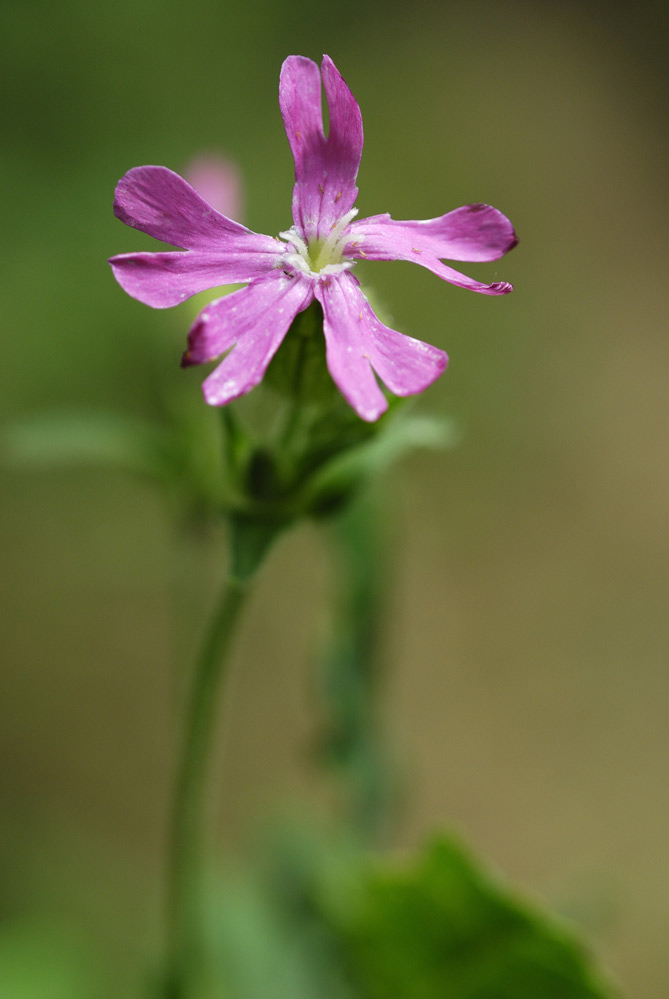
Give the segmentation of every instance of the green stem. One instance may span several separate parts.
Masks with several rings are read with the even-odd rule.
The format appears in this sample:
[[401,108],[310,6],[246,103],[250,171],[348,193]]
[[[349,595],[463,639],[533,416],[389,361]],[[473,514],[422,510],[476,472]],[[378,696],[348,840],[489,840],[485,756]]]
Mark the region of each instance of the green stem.
[[211,619],[195,669],[185,711],[182,751],[177,774],[173,808],[168,876],[167,966],[163,991],[163,999],[190,999],[203,962],[203,906],[204,830],[206,811],[208,767],[221,688],[231,644],[252,579],[272,543],[281,529],[281,525],[256,521],[233,514],[230,518],[230,570]]
[[327,732],[324,747],[326,758],[339,772],[346,792],[352,823],[365,839],[373,841],[383,834],[393,806],[393,792],[385,748],[379,734],[377,710],[380,680],[379,644],[385,596],[385,580],[388,568],[384,553],[383,533],[376,504],[366,496],[359,498],[332,522],[332,538],[337,559],[338,581],[336,625],[323,664],[322,689],[327,720]]
[[186,711],[182,750],[174,796],[168,879],[168,970],[165,986],[165,999],[186,999],[201,960],[202,920],[203,822],[206,805],[206,787],[208,766],[221,685],[232,639],[248,589],[248,584],[233,577],[226,581],[216,607],[197,663]]

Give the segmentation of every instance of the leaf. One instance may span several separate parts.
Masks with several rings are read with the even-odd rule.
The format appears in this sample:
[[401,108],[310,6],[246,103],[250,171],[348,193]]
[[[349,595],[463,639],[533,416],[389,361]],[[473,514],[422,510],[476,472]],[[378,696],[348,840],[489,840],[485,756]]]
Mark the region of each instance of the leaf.
[[408,868],[370,863],[361,871],[356,891],[333,892],[335,922],[346,943],[351,974],[361,999],[605,999],[615,994],[593,967],[574,935],[562,924],[519,898],[482,869],[472,856],[452,839],[442,838],[429,847],[414,866]]
[[70,466],[113,466],[163,479],[167,472],[168,460],[165,436],[161,430],[148,423],[111,413],[94,411],[41,413],[13,422],[4,428],[1,440],[3,457],[6,463],[26,469],[42,470]]
[[66,468],[113,468],[139,476],[170,490],[194,509],[219,509],[223,506],[224,476],[221,449],[221,432],[217,421],[208,418],[203,406],[198,409],[182,406],[169,414],[163,425],[104,411],[45,412],[34,414],[6,425],[0,433],[0,458],[5,465],[27,471],[43,471]]
[[431,417],[398,414],[373,436],[359,444],[337,454],[325,463],[310,479],[308,485],[308,507],[317,513],[335,508],[340,498],[344,499],[369,481],[390,469],[394,463],[415,449],[440,449],[454,446],[458,439],[457,429],[452,422]]
[[66,927],[24,920],[5,920],[0,930],[0,995],[9,999],[82,999],[93,995],[108,995],[101,990],[96,955],[88,949],[87,945]]

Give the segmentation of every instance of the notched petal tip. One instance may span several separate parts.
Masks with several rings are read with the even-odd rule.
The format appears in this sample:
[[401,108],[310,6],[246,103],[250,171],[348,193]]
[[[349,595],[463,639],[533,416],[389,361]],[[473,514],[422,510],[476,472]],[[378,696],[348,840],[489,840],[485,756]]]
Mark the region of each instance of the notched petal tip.
[[301,55],[294,54],[286,57],[282,63],[281,74],[289,71],[293,68],[301,68],[309,66],[316,66],[317,69],[317,63],[308,57]]
[[449,363],[449,355],[444,351],[427,344],[430,348],[431,356],[437,373],[434,380],[435,380],[443,374]]
[[319,285],[315,292],[323,307],[328,369],[339,389],[352,407],[362,419],[368,422],[375,422],[388,407],[387,400],[379,385],[379,379],[393,395],[403,397],[417,394],[423,391],[441,375],[447,366],[448,358],[444,351],[385,326],[374,313],[354,276],[348,272]]
[[146,189],[152,185],[159,185],[163,175],[170,175],[174,173],[167,167],[158,165],[146,165],[131,168],[120,178],[115,187],[113,207],[114,215],[125,224],[135,228],[139,228],[137,221],[137,206],[136,202],[144,197]]
[[328,75],[342,81],[346,87],[350,90],[343,77],[333,60],[329,55],[323,53],[320,70],[322,78],[325,79]]
[[352,402],[350,398],[347,400],[352,407],[357,413],[362,420],[368,423],[373,423],[378,421],[388,409],[388,400],[382,395],[383,403],[379,402],[375,407],[367,408],[361,404]]
[[[442,223],[449,223],[444,229],[444,235],[467,240],[474,255],[470,255],[467,251],[456,257],[444,256],[444,259],[493,259],[498,259],[510,251],[519,242],[514,227],[506,215],[487,203],[472,203],[455,210],[442,217]],[[480,217],[472,220],[471,215]]]
[[208,311],[212,305],[206,307],[198,316],[189,331],[187,339],[187,346],[181,358],[180,365],[182,369],[207,363],[220,357],[226,348],[226,342],[219,343],[212,334]]
[[[324,54],[321,67],[306,57],[292,56],[285,60],[282,68],[279,90],[279,101],[287,136],[295,162],[295,185],[293,193],[293,220],[306,239],[325,239],[333,225],[351,210],[357,197],[356,179],[362,153],[363,141],[362,119],[359,107],[346,83],[330,57]],[[322,87],[325,91],[329,116],[329,129],[326,137],[322,111]]]

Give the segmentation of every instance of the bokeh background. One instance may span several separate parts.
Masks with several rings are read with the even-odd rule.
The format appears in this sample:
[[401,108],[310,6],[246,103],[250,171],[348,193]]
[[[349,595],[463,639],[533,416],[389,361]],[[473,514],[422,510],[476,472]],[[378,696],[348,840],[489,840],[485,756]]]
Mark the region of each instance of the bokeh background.
[[[172,393],[199,393],[200,372],[177,369],[193,303],[159,314],[122,294],[104,262],[109,255],[151,245],[115,220],[110,208],[115,182],[130,166],[156,162],[182,171],[196,152],[225,152],[243,169],[249,226],[272,234],[288,226],[293,168],[277,105],[278,70],[286,54],[332,55],[362,106],[367,141],[359,180],[361,216],[389,211],[397,218],[428,218],[470,201],[488,201],[512,217],[522,242],[509,258],[468,272],[515,282],[516,292],[504,300],[472,295],[402,263],[366,265],[363,278],[386,304],[397,328],[449,350],[451,367],[419,404],[458,423],[459,447],[409,459],[388,485],[393,552],[383,724],[405,771],[406,796],[393,846],[411,848],[435,827],[455,828],[511,878],[576,920],[629,995],[663,999],[669,992],[667,827],[669,823],[668,402],[669,339],[666,334],[666,135],[662,115],[664,4],[498,2],[326,5],[126,0],[100,5],[27,1],[2,8],[3,359],[0,415],[4,424],[45,412],[100,409],[154,419]],[[172,737],[174,665],[190,653],[226,553],[222,537],[184,544],[173,524],[171,505],[149,485],[111,468],[21,469],[2,469],[0,649],[0,964],[34,963],[48,997],[59,965],[85,952],[115,975],[115,995],[132,995],[157,932]],[[329,792],[309,757],[314,731],[313,653],[323,631],[330,580],[326,551],[317,529],[304,527],[281,542],[263,576],[235,657],[220,775],[227,815],[220,837],[234,850],[280,801],[327,809]]]

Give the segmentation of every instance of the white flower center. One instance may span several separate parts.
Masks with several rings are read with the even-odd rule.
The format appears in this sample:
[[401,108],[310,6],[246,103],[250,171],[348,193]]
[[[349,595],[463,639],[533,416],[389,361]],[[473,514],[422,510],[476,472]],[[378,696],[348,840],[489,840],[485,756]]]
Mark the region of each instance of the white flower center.
[[311,276],[337,273],[352,267],[355,261],[344,258],[344,249],[349,238],[344,232],[359,210],[354,208],[335,223],[326,239],[312,239],[307,243],[295,226],[286,231],[279,233],[279,237],[289,243],[292,250],[283,257],[283,263],[291,265]]

